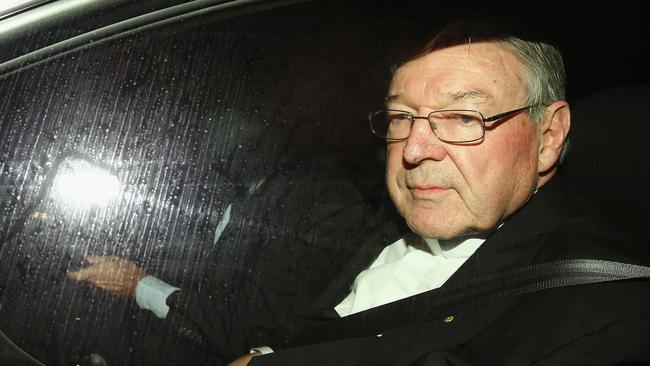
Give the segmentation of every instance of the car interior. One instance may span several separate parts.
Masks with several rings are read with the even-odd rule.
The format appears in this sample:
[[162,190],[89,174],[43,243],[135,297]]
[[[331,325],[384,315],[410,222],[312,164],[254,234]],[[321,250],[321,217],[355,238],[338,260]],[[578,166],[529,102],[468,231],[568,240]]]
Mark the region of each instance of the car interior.
[[383,182],[384,142],[372,135],[367,120],[368,112],[382,107],[393,64],[455,17],[497,15],[529,24],[540,35],[558,44],[565,56],[572,118],[569,153],[561,169],[572,188],[593,200],[606,216],[644,246],[648,242],[643,211],[648,205],[648,155],[642,148],[650,123],[650,72],[645,55],[650,51],[644,13],[630,2],[582,11],[565,9],[559,4],[522,4],[518,2],[387,1],[354,0],[308,1],[113,1],[81,2],[58,0],[33,4],[0,17],[0,365],[157,365],[202,364],[206,355],[202,343],[168,328],[162,321],[134,304],[90,286],[66,280],[66,272],[85,266],[87,255],[111,255],[129,258],[171,284],[198,289],[217,274],[230,286],[240,286],[242,276],[287,287],[288,300],[300,293],[317,292],[357,250],[356,230],[371,221],[403,224],[388,199]]

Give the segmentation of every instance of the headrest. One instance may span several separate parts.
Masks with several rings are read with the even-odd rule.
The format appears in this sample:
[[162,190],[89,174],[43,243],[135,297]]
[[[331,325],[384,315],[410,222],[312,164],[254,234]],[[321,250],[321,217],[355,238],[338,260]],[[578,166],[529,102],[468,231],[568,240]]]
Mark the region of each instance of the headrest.
[[570,186],[593,200],[604,209],[619,226],[631,233],[641,237],[647,241],[649,238],[646,219],[650,205],[650,154],[647,149],[650,144],[650,85],[612,87],[596,92],[577,101],[571,106],[572,118],[569,152],[562,168]]

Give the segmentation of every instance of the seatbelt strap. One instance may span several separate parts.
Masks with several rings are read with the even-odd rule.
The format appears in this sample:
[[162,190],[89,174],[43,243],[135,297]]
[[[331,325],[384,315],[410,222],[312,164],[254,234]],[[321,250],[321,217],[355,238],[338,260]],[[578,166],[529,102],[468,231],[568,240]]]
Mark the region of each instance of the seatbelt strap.
[[335,320],[319,321],[315,320],[308,333],[301,335],[301,339],[291,343],[309,344],[313,341],[321,341],[374,335],[399,327],[444,317],[478,305],[483,305],[526,294],[554,288],[625,280],[650,279],[650,267],[617,262],[589,259],[572,259],[531,265],[493,274],[462,282],[454,286],[440,288]]

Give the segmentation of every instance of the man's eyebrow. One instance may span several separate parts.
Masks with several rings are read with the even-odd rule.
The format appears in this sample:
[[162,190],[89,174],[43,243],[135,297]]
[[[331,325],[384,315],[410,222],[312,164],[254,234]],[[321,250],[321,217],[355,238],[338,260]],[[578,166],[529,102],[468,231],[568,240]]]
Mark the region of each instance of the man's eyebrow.
[[[478,89],[474,89],[472,90],[462,90],[450,92],[445,92],[440,94],[449,101],[447,103],[461,102],[462,101],[480,99],[487,99],[489,98],[488,94]],[[392,102],[397,102],[408,103],[407,99],[408,99],[405,95],[401,93],[391,94],[387,95],[384,99],[384,103],[388,104]]]
[[[461,101],[469,99],[478,99],[476,98],[484,99],[488,97],[487,93],[483,91],[478,89],[472,90],[462,90],[450,92],[441,93],[441,95],[452,101]],[[390,94],[385,97],[385,102],[389,102],[398,101],[404,99],[402,92],[397,94]]]
[[384,98],[384,102],[387,103],[388,103],[400,100],[402,98],[402,94],[390,94],[392,95],[388,95]]
[[459,91],[443,93],[443,95],[453,102],[457,102],[462,101],[476,99],[485,99],[489,96],[484,92],[477,89],[475,90]]

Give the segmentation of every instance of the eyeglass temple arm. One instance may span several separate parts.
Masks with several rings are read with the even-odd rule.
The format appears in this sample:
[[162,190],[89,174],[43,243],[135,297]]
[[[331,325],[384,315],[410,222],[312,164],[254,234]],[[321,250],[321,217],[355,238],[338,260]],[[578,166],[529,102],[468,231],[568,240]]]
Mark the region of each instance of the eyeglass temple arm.
[[484,122],[490,122],[498,120],[515,114],[533,107],[532,105],[524,107],[495,115],[490,117],[484,118]]

